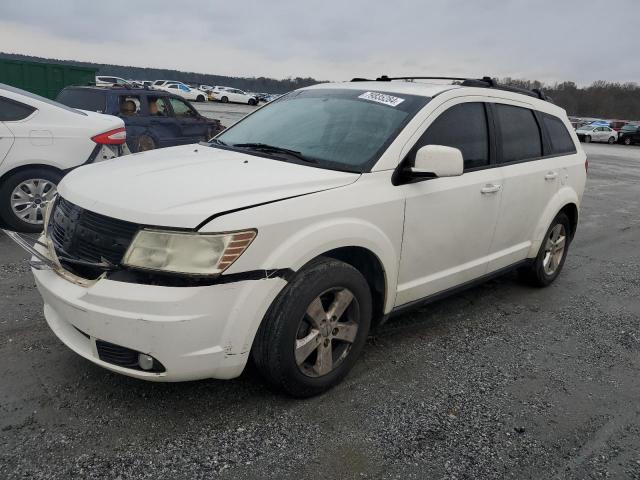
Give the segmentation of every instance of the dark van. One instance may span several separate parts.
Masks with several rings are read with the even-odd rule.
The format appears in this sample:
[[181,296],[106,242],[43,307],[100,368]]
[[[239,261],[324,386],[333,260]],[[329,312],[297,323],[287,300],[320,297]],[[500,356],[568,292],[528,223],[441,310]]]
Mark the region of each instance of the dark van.
[[58,94],[57,101],[70,107],[118,116],[124,120],[127,133],[127,145],[132,152],[137,152],[172,146],[194,143],[212,138],[224,128],[218,120],[204,117],[187,101],[171,93],[142,88],[80,86],[70,86],[65,88]]

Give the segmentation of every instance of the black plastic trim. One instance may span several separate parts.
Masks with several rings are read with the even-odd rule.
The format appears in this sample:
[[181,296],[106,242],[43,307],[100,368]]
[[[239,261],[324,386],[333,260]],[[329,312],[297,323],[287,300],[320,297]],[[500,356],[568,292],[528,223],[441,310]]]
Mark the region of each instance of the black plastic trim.
[[411,302],[396,307],[386,316],[390,318],[414,309],[437,301],[460,292],[481,284],[494,278],[499,277],[518,268],[530,265],[536,259],[526,259],[500,269],[459,285]]
[[125,268],[113,272],[107,273],[107,279],[126,283],[171,287],[191,287],[216,285],[234,283],[244,281],[249,281],[262,280],[274,278],[281,278],[288,282],[296,272],[289,268],[252,270],[248,271],[230,274],[225,274],[213,276],[200,276],[184,275],[161,272],[153,272],[146,270],[141,270],[130,268]]

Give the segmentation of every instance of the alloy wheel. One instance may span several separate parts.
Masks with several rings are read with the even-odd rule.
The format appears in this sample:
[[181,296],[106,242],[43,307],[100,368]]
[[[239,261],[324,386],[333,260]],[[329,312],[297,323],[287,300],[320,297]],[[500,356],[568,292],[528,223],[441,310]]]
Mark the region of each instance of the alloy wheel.
[[546,240],[543,261],[543,265],[544,273],[549,276],[553,275],[556,271],[561,263],[565,252],[566,240],[566,231],[563,224],[557,224],[550,232]]
[[360,309],[357,301],[352,292],[345,288],[334,288],[324,292],[313,300],[308,306],[304,316],[299,325],[294,346],[296,363],[303,374],[310,377],[320,377],[328,374],[337,368],[347,357],[358,334]]
[[28,179],[22,182],[15,187],[12,193],[10,202],[13,213],[21,220],[27,223],[36,225],[44,223],[44,213],[47,205],[55,197],[57,190],[56,184],[46,179],[36,178],[38,179]]

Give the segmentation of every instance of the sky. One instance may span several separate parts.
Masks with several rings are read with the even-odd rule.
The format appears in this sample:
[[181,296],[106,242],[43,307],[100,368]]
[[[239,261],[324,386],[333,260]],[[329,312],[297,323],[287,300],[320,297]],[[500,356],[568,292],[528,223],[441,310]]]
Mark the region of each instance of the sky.
[[[432,0],[365,1],[361,0],[243,0],[239,1],[189,0],[101,0],[0,0],[0,51],[45,57],[144,67],[155,67],[233,76],[308,77],[324,80],[345,80],[353,77],[398,76],[406,75],[485,76],[534,79],[550,82],[569,80],[585,86],[595,80],[640,81],[640,58],[636,50],[640,0]],[[627,45],[631,45],[630,55],[625,53]]]

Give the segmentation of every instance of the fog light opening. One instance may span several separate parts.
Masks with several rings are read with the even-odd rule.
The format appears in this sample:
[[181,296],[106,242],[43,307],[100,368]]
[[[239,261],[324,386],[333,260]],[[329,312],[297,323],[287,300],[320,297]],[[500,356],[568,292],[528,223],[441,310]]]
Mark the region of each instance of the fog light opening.
[[148,355],[141,353],[138,356],[138,363],[141,369],[144,370],[148,371],[153,369],[154,365],[154,358],[149,355]]

